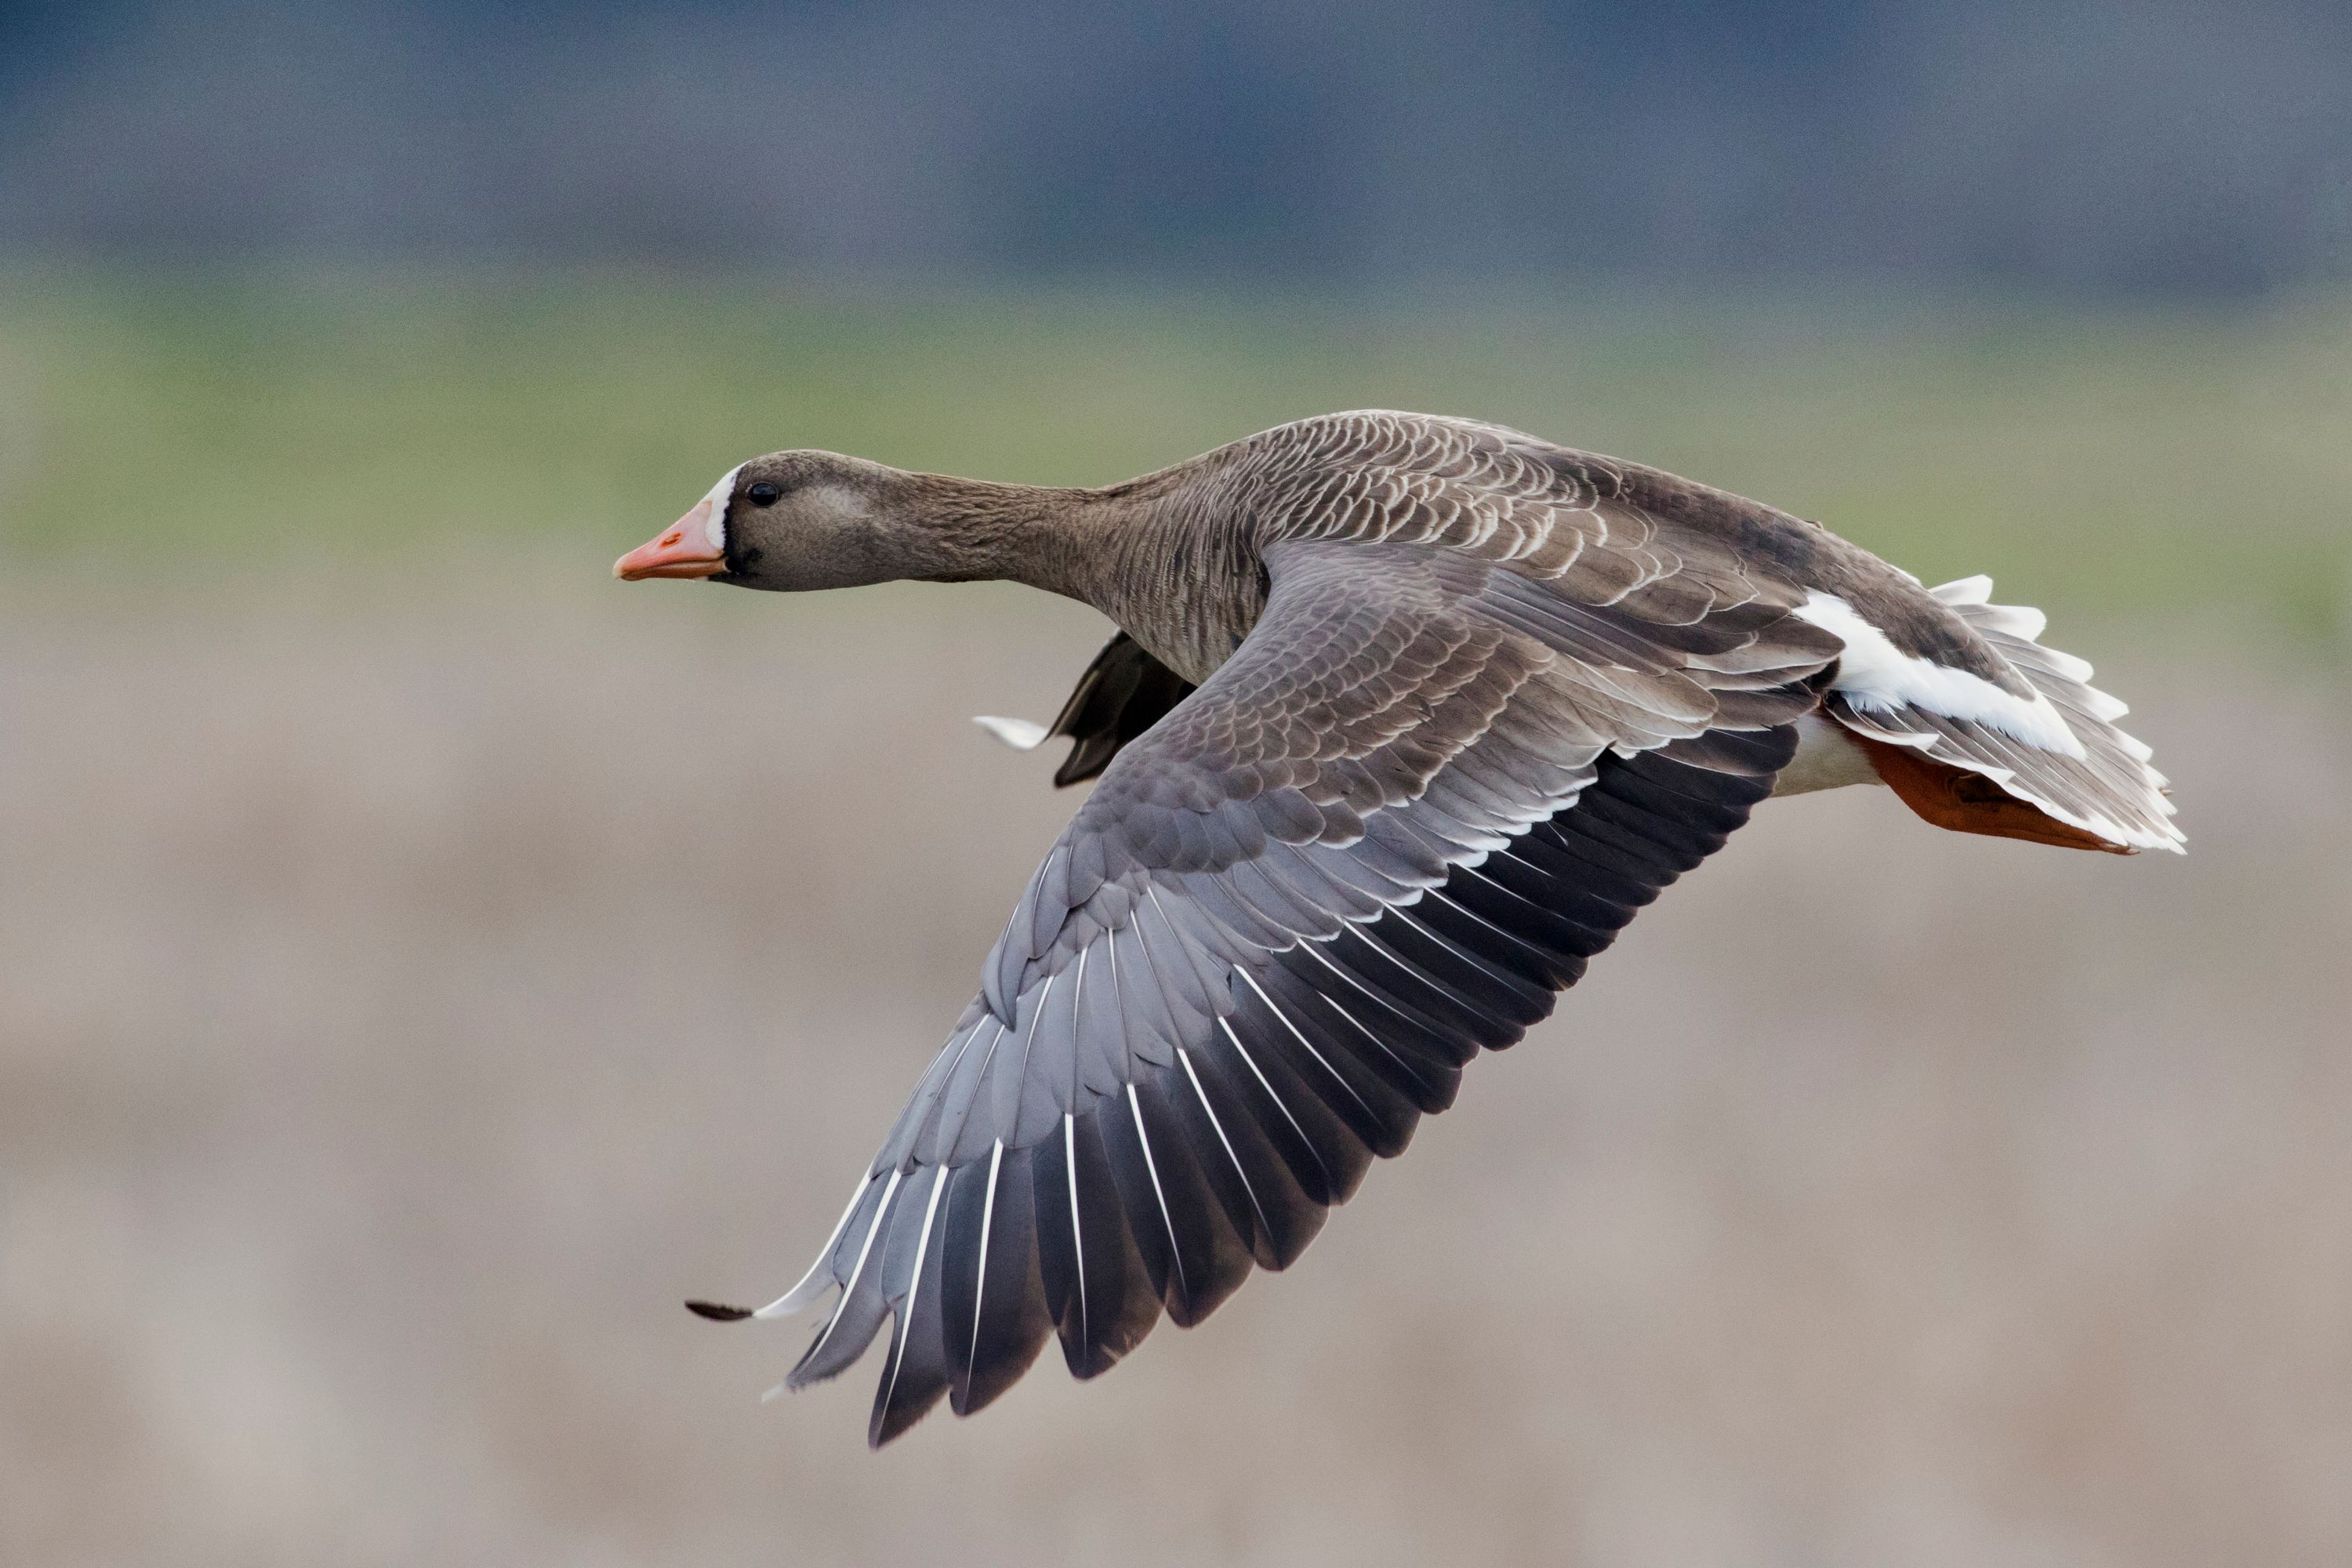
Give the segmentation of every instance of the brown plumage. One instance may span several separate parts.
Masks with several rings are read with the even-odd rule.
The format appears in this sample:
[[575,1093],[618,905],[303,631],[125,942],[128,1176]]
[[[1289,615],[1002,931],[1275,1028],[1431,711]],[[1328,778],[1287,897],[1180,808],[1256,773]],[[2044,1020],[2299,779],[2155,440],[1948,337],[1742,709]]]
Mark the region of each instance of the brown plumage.
[[1021,898],[967,1007],[803,1282],[759,1316],[841,1294],[790,1382],[833,1376],[893,1324],[868,1438],[886,1442],[944,1395],[966,1414],[1009,1387],[1052,1334],[1078,1376],[1107,1370],[1165,1313],[1185,1325],[1203,1318],[1255,1268],[1286,1267],[1378,1156],[1402,1151],[1420,1114],[1444,1109],[1470,1058],[1517,1040],[1643,903],[1718,847],[1768,794],[1881,777],[1938,825],[2101,849],[2179,847],[2161,782],[2080,662],[2040,647],[2035,613],[1987,605],[1981,578],[1934,591],[1811,522],[1668,475],[1468,420],[1364,412],[1286,425],[1129,483],[1087,491],[976,484],[805,451],[751,460],[621,570],[791,591],[898,578],[1017,580],[1084,600],[1120,626],[1051,729],[1075,741],[1058,780],[1100,779]]

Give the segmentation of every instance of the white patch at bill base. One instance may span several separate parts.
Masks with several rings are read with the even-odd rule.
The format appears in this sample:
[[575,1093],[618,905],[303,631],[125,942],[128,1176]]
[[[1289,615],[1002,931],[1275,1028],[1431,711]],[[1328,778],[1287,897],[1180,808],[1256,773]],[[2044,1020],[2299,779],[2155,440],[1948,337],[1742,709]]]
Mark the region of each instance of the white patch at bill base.
[[743,465],[740,464],[729,471],[712,487],[704,499],[711,506],[705,526],[708,542],[714,552],[723,555],[726,549],[726,518],[734,485]]

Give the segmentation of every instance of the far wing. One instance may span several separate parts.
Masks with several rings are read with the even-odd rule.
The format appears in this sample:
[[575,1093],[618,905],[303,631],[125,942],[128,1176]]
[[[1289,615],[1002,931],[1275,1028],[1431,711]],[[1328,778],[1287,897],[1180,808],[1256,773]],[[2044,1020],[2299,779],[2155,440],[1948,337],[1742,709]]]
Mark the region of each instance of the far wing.
[[1053,776],[1055,785],[1065,787],[1097,777],[1120,749],[1148,731],[1195,689],[1120,631],[1096,655],[1046,733],[1073,739],[1073,750]]

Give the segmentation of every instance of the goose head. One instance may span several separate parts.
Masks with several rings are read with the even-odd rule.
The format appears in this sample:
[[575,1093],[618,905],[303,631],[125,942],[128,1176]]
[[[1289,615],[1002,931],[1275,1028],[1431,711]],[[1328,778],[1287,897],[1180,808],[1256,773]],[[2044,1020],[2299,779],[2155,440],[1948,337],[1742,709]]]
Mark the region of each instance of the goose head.
[[666,531],[615,562],[614,575],[627,581],[661,577],[700,578],[772,591],[805,591],[909,579],[948,581],[991,575],[994,548],[1023,509],[1008,503],[1009,489],[913,473],[830,452],[797,449],[754,458],[730,470]]

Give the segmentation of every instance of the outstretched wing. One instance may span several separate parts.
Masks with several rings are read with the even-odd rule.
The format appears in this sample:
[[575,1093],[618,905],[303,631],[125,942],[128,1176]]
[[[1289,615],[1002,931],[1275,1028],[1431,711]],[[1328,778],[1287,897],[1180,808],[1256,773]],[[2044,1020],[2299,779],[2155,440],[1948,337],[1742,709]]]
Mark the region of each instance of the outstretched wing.
[[1447,1107],[1470,1058],[1513,1043],[1659,888],[1713,851],[1769,791],[1836,642],[1771,599],[1657,574],[1654,594],[1615,581],[1600,603],[1578,602],[1571,579],[1543,580],[1440,547],[1322,541],[1271,544],[1265,614],[1233,658],[1117,757],[1029,885],[985,966],[983,986],[910,1100],[805,1279],[760,1315],[793,1312],[837,1285],[841,1297],[789,1380],[795,1386],[840,1373],[893,1321],[868,1440],[887,1442],[946,1394],[960,1415],[996,1398],[1057,1332],[1073,1373],[1092,1377],[1134,1349],[1164,1310],[1181,1326],[1199,1321],[1258,1267],[1286,1267],[1379,1156],[1402,1152],[1420,1115]]

